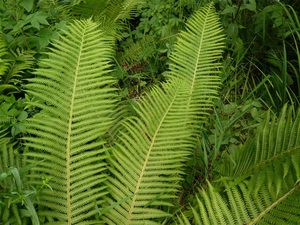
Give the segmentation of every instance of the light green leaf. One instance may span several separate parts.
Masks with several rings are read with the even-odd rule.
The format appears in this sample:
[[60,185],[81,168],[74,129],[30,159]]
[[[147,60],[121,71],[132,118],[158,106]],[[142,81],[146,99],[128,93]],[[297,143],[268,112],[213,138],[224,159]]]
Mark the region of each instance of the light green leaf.
[[18,4],[21,6],[28,12],[30,12],[32,10],[34,2],[34,0],[23,0]]

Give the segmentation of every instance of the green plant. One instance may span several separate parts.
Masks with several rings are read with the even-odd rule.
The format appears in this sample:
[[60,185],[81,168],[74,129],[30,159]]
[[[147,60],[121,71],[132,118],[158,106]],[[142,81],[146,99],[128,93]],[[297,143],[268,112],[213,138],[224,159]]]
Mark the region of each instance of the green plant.
[[[52,177],[50,185],[54,190],[45,190],[39,198],[39,215],[43,217],[42,223],[58,221],[69,224],[79,224],[86,220],[85,224],[95,224],[95,207],[102,205],[100,199],[107,191],[103,181],[107,179],[105,158],[107,158],[104,136],[113,121],[110,115],[114,107],[113,80],[107,75],[110,70],[109,60],[112,54],[112,41],[96,28],[97,24],[89,20],[87,21],[77,21],[73,23],[65,37],[61,37],[61,41],[57,42],[48,54],[50,58],[42,60],[39,69],[35,72],[38,76],[32,79],[28,86],[28,92],[41,99],[47,104],[36,103],[36,106],[41,108],[42,112],[30,119],[27,132],[32,135],[26,137],[27,145],[34,148],[25,154],[33,161],[45,159],[47,160],[35,168],[31,183],[36,184],[34,177],[38,174],[46,175]],[[92,219],[89,223],[86,219]]]
[[[39,60],[38,68],[33,71],[34,78],[26,80],[27,100],[26,110],[40,111],[33,115],[28,115],[26,135],[15,147],[10,143],[13,139],[5,138],[8,130],[0,130],[1,158],[1,174],[5,188],[0,190],[2,204],[6,206],[4,211],[0,208],[1,223],[8,224],[90,224],[231,224],[281,222],[279,223],[299,222],[299,128],[300,116],[295,108],[285,106],[278,118],[269,112],[264,116],[262,105],[253,99],[259,88],[243,85],[250,89],[235,93],[235,102],[231,103],[229,98],[212,109],[218,99],[217,94],[221,84],[221,58],[224,46],[224,38],[218,17],[212,2],[194,13],[186,25],[186,30],[179,33],[177,43],[171,53],[169,67],[166,73],[166,82],[157,84],[140,99],[132,100],[131,114],[122,108],[129,108],[117,95],[114,63],[114,44],[119,30],[118,26],[112,26],[110,32],[103,30],[105,23],[100,24],[96,17],[73,21],[59,38]],[[190,170],[189,165],[204,173],[187,179]],[[78,6],[95,2],[89,1],[82,4],[78,1],[64,1]],[[227,60],[224,71],[233,71]],[[239,69],[241,54],[234,65]],[[186,190],[185,184],[193,186],[193,191]],[[13,200],[14,204],[2,200],[6,197]],[[137,1],[122,1],[134,6]],[[210,115],[213,111],[216,115],[216,122]],[[192,196],[197,192],[197,200],[193,201]],[[238,93],[242,93],[242,101],[238,100]],[[231,146],[225,145],[224,141],[231,142]],[[221,94],[232,92],[227,89]],[[250,127],[248,134],[243,130]],[[249,114],[248,107],[254,107]],[[109,15],[101,11],[99,15]],[[227,79],[223,77],[224,87]],[[121,17],[127,18],[128,12]],[[256,122],[261,125],[256,129]]]
[[[299,161],[300,140],[299,136],[300,128],[300,115],[299,110],[295,115],[293,107],[288,108],[286,104],[283,108],[279,117],[271,116],[270,112],[265,116],[264,121],[256,131],[254,138],[249,137],[244,145],[240,147],[239,151],[228,153],[224,152],[217,170],[222,173],[220,178],[214,179],[214,183],[209,184],[207,188],[200,190],[191,213],[184,214],[179,218],[180,224],[291,224],[299,224],[300,220],[299,214],[300,188],[299,184],[300,172]],[[194,217],[189,221],[190,214]]]
[[63,15],[64,10],[59,5],[58,1],[42,0],[38,2],[35,0],[4,0],[0,2],[0,26],[4,34],[5,39],[9,45],[10,48],[14,50],[17,48],[39,52],[44,51],[46,46],[49,44],[50,40],[57,39],[66,22],[67,17]]
[[[120,88],[127,89],[127,96],[132,97],[132,96],[139,97],[140,93],[146,91],[153,85],[165,80],[164,72],[170,55],[174,49],[174,45],[181,29],[184,29],[184,24],[186,20],[195,10],[199,8],[199,4],[194,0],[179,1],[169,0],[158,1],[156,0],[151,0],[140,6],[137,14],[127,22],[126,29],[123,30],[122,35],[122,41],[118,44],[117,61],[121,68],[126,71],[125,76],[115,76],[120,79]],[[131,88],[136,86],[136,89],[131,90]]]
[[0,224],[18,224],[16,225],[28,224],[39,225],[40,221],[37,215],[36,209],[38,200],[37,197],[38,192],[46,187],[51,188],[47,183],[46,179],[40,179],[41,183],[37,186],[29,186],[25,179],[24,179],[30,169],[35,166],[35,164],[27,165],[20,147],[18,147],[17,143],[11,143],[11,139],[7,138],[1,137],[0,146],[1,151],[0,154],[0,218]]
[[[183,33],[170,65],[170,80],[160,88],[153,89],[146,99],[139,103],[136,110],[139,117],[133,117],[126,122],[111,154],[106,146],[105,134],[113,122],[111,115],[114,105],[115,98],[110,87],[114,81],[106,74],[110,71],[108,63],[112,42],[96,29],[97,24],[89,20],[75,22],[61,39],[48,54],[50,58],[40,61],[40,67],[35,73],[38,77],[31,79],[27,87],[29,93],[41,99],[45,104],[35,104],[43,110],[29,120],[27,132],[31,135],[26,137],[27,145],[33,149],[25,153],[30,160],[46,160],[32,170],[31,183],[36,184],[35,178],[39,173],[52,177],[49,184],[54,191],[45,189],[39,197],[39,214],[43,219],[43,223],[57,221],[68,224],[95,223],[97,216],[95,209],[103,204],[103,196],[109,194],[105,203],[118,204],[104,214],[104,220],[110,223],[124,224],[128,223],[135,224],[142,220],[150,222],[151,218],[169,215],[158,206],[171,206],[170,198],[175,198],[178,191],[182,164],[191,150],[193,139],[192,128],[203,122],[216,94],[219,83],[218,69],[221,64],[214,61],[220,59],[222,45],[219,24],[212,3],[194,15],[187,25],[189,30]],[[108,156],[111,174],[107,183],[107,176],[105,160]],[[152,191],[147,195],[149,184]],[[141,210],[146,213],[140,218]],[[158,162],[165,164],[163,169]],[[137,167],[128,167],[128,163]],[[129,179],[126,183],[122,177]],[[147,208],[141,208],[146,203]],[[188,56],[189,62],[184,61]],[[163,180],[157,181],[158,176]],[[200,61],[205,63],[200,66]],[[181,129],[186,126],[186,131]],[[118,212],[122,208],[123,213]],[[169,154],[173,155],[170,159]]]

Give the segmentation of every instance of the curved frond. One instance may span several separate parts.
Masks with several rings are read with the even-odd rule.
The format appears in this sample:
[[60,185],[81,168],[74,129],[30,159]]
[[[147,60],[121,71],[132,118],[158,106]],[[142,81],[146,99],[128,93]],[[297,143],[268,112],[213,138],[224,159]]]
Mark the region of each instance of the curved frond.
[[290,173],[295,174],[295,182],[300,181],[300,114],[299,109],[296,115],[294,115],[294,108],[292,107],[287,108],[287,104],[282,110],[281,114],[278,119],[275,116],[271,117],[269,112],[264,121],[258,129],[254,138],[249,139],[242,148],[235,154],[231,156],[231,160],[223,163],[223,167],[219,170],[229,179],[233,179],[237,182],[247,178],[249,178],[253,181],[253,189],[259,189],[263,183],[269,183],[269,187],[274,179],[278,180],[275,185],[278,193],[284,183],[284,178]]
[[186,102],[189,97],[189,87],[177,79],[163,85],[163,88],[154,88],[141,103],[140,107],[137,108],[138,116],[142,119],[134,118],[128,119],[124,124],[126,130],[120,133],[119,138],[120,139],[113,151],[114,159],[111,160],[111,170],[115,177],[111,177],[108,184],[111,191],[112,199],[107,202],[118,205],[108,212],[105,219],[108,224],[160,224],[150,220],[170,215],[159,209],[158,206],[171,206],[175,198],[175,194],[180,187],[180,183],[183,165],[193,146],[190,140],[192,138],[193,130],[189,124],[193,122],[187,109]]
[[198,195],[196,204],[192,209],[192,218],[189,218],[187,215],[183,214],[179,217],[177,224],[184,225],[205,225],[226,224],[230,225],[243,224],[251,225],[258,224],[300,224],[300,185],[294,183],[293,177],[289,176],[287,179],[286,185],[282,187],[280,195],[278,195],[275,186],[271,189],[264,185],[255,193],[251,192],[251,187],[249,187],[249,183],[241,183],[236,186],[227,187],[224,193],[220,193],[210,185],[209,186],[208,190],[201,190]]
[[[117,147],[113,149],[113,155],[111,171],[114,176],[109,179],[108,185],[111,190],[110,208],[104,217],[105,221],[109,224],[137,224],[159,224],[162,217],[169,216],[169,212],[162,210],[164,207],[170,209],[176,201],[176,194],[179,190],[183,172],[183,168],[188,156],[193,148],[196,139],[193,135],[197,123],[204,117],[204,113],[199,116],[198,109],[202,112],[212,105],[211,98],[216,97],[219,81],[218,72],[219,64],[215,62],[221,55],[222,50],[221,38],[219,24],[216,20],[217,17],[213,8],[213,4],[209,4],[188,22],[188,31],[183,33],[178,42],[177,49],[172,58],[170,77],[167,83],[162,85],[162,88],[154,88],[150,94],[137,105],[137,118],[133,117],[124,123],[126,130],[120,132]],[[206,54],[202,54],[202,49],[206,49]],[[185,46],[188,41],[188,47]]]
[[144,0],[110,0],[107,8],[105,12],[105,19],[106,17],[107,21],[111,21],[115,22],[121,20],[127,19],[136,12],[138,7],[140,7],[147,2]]
[[39,214],[48,219],[42,224],[46,224],[47,220],[53,224],[75,224],[94,224],[96,221],[90,221],[97,212],[95,210],[106,190],[103,182],[106,178],[105,172],[106,166],[105,162],[106,154],[105,142],[100,139],[108,130],[112,121],[110,115],[115,105],[115,98],[114,91],[110,86],[115,82],[108,75],[112,53],[111,40],[104,35],[97,27],[98,25],[90,20],[72,22],[65,36],[53,45],[48,58],[40,61],[40,66],[35,73],[36,77],[27,85],[28,91],[40,100],[41,104],[35,103],[43,110],[29,121],[28,128],[27,145],[33,149],[27,154],[33,161],[46,160],[34,170],[32,183],[36,182],[33,177],[42,175],[50,179],[49,185],[53,190],[44,190],[40,196]]

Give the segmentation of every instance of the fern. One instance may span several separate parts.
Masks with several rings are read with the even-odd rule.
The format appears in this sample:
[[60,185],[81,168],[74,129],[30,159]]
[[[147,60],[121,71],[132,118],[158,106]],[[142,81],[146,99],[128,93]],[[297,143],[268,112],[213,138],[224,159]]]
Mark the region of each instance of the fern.
[[93,17],[94,21],[99,22],[101,29],[105,31],[109,34],[121,39],[119,32],[122,29],[124,20],[130,18],[130,16],[134,15],[137,10],[137,8],[144,4],[145,4],[145,0],[109,0],[111,1],[105,0],[88,0],[76,6],[72,9],[73,15],[82,18],[86,18]]
[[171,59],[169,76],[179,78],[182,80],[187,82],[191,87],[190,94],[190,98],[188,102],[188,107],[192,107],[200,119],[205,119],[208,114],[208,109],[211,107],[213,99],[217,97],[217,93],[220,83],[220,76],[219,78],[221,63],[217,61],[221,58],[224,45],[221,24],[220,26],[219,18],[215,11],[213,3],[211,2],[194,14],[190,20],[186,24],[186,31],[182,32],[181,37],[176,45],[174,53],[170,57]]
[[28,128],[27,145],[33,149],[27,154],[33,161],[46,160],[34,170],[31,176],[32,184],[38,183],[37,175],[41,174],[51,179],[49,184],[53,190],[46,190],[40,194],[39,214],[41,218],[45,218],[44,224],[91,224],[95,223],[96,208],[100,206],[102,196],[107,192],[103,182],[107,178],[104,172],[106,168],[105,159],[106,153],[105,141],[102,140],[112,121],[110,115],[115,105],[113,90],[110,86],[115,82],[107,74],[110,70],[110,62],[112,53],[111,40],[104,35],[101,31],[97,29],[97,24],[89,20],[72,22],[65,36],[61,36],[61,40],[55,43],[48,54],[49,58],[41,60],[40,66],[35,73],[36,75],[27,86],[29,93],[40,99],[42,103],[35,103],[42,111],[29,121]]
[[[176,201],[176,194],[179,190],[183,166],[192,150],[195,142],[194,130],[195,126],[204,116],[195,111],[199,108],[205,108],[212,105],[211,99],[216,95],[219,83],[217,74],[220,64],[214,61],[220,57],[222,45],[219,24],[212,3],[206,6],[203,10],[198,12],[188,23],[188,28],[198,24],[201,29],[197,30],[195,26],[191,31],[182,33],[182,37],[172,58],[170,77],[167,83],[160,88],[155,88],[137,107],[138,118],[134,117],[124,123],[125,131],[119,133],[119,140],[112,152],[114,157],[110,161],[112,173],[115,177],[110,177],[108,184],[112,198],[107,200],[111,205],[107,208],[113,208],[104,215],[104,220],[109,224],[158,224],[162,217],[171,216],[168,212],[160,209],[165,206],[173,206]],[[203,55],[206,51],[217,52],[211,58],[207,53]],[[209,36],[205,35],[207,30],[217,30]],[[198,88],[202,88],[206,86],[205,91],[194,91]],[[187,39],[190,45],[186,46]],[[186,57],[184,62],[182,56]],[[204,69],[200,68],[202,63]]]
[[196,204],[192,209],[192,218],[183,214],[179,217],[177,224],[184,225],[197,225],[206,224],[204,225],[225,224],[231,225],[240,224],[245,224],[249,225],[260,224],[300,224],[300,187],[299,183],[295,185],[293,178],[292,179],[289,175],[286,180],[286,185],[281,190],[280,194],[278,195],[275,188],[270,189],[265,185],[262,186],[257,193],[251,192],[251,184],[247,183],[241,183],[236,186],[227,186],[225,193],[220,193],[210,185],[209,186],[208,190],[201,190],[196,198],[197,202]]
[[127,64],[126,65],[130,67],[131,67],[133,63],[147,61],[156,54],[157,54],[159,46],[167,42],[175,42],[176,39],[178,35],[178,32],[174,32],[168,36],[157,40],[152,36],[150,35],[146,35],[140,40],[132,44],[126,48],[125,47],[124,52],[120,53],[118,59],[121,65]]
[[300,179],[300,114],[299,112],[293,117],[294,107],[287,108],[286,104],[279,118],[271,117],[269,112],[266,118],[257,131],[254,139],[248,139],[242,149],[236,154],[230,156],[230,161],[224,163],[220,170],[227,179],[233,178],[236,183],[249,177],[253,183],[253,189],[257,190],[266,182],[270,187],[276,176],[275,187],[278,193],[279,193],[284,181],[282,178],[286,177],[288,173],[294,173],[296,177],[295,182]]
[[197,201],[192,210],[194,219],[189,220],[189,214],[179,217],[180,224],[197,224],[300,224],[300,212],[299,208],[300,194],[300,161],[300,128],[299,124],[300,120],[300,115],[299,111],[293,116],[294,108],[285,106],[282,110],[280,117],[272,116],[268,113],[264,121],[257,130],[254,138],[249,139],[241,149],[234,154],[228,155],[223,155],[224,158],[230,158],[230,160],[219,161],[224,165],[218,169],[226,176],[221,178],[222,182],[215,182],[214,187],[210,184],[208,190],[200,190]]
[[8,92],[18,92],[19,90],[18,86],[20,86],[21,81],[25,71],[30,69],[34,65],[35,61],[33,56],[33,52],[28,51],[24,51],[17,49],[16,52],[9,52],[6,42],[1,32],[0,35],[0,94]]
[[0,33],[0,83],[1,82],[3,78],[1,76],[3,76],[7,70],[8,64],[7,60],[5,60],[5,59],[8,54],[7,45],[2,33]]

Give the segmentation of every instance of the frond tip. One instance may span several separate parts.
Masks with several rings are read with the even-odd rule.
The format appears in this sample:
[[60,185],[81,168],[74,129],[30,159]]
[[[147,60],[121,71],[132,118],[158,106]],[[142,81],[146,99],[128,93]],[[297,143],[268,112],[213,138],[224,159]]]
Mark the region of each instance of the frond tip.
[[223,30],[214,6],[213,2],[211,2],[194,13],[194,14],[187,22],[186,27],[186,31],[181,32],[180,37],[175,47],[175,51],[171,54],[171,59],[169,76],[179,78],[191,85],[190,98],[188,102],[188,107],[191,107],[196,114],[198,118],[202,120],[206,118],[209,110],[213,103],[213,99],[217,97],[218,90],[220,86],[220,71],[221,65],[220,61],[224,47],[224,35],[222,34]]

